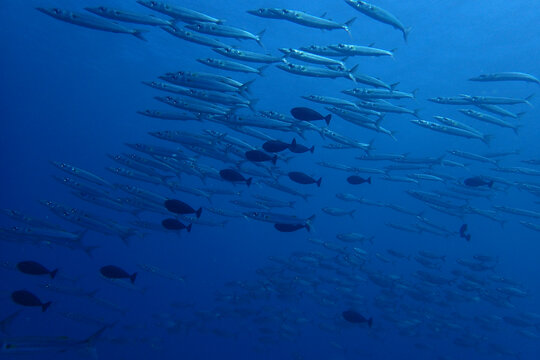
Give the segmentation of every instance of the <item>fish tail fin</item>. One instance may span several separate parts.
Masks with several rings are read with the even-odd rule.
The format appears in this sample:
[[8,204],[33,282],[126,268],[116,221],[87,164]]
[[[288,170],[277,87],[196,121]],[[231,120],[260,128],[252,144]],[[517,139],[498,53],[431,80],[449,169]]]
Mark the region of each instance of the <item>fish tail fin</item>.
[[191,232],[192,226],[191,222],[190,225],[189,223],[186,227],[187,232]]
[[315,149],[315,146],[314,145],[310,148],[310,152],[313,154]]
[[251,93],[250,88],[250,87],[253,83],[256,80],[250,80],[243,84],[239,87],[239,91],[242,95],[245,91],[245,93]]
[[408,41],[408,36],[411,31],[412,31],[412,27],[408,27],[403,30],[403,34],[404,40],[407,44]]
[[520,112],[516,114],[517,119],[518,118],[522,118],[521,117],[526,114],[526,112]]
[[333,115],[329,114],[328,115],[324,117],[324,119],[327,125],[329,125],[331,120],[332,116]]
[[354,214],[356,210],[357,209],[354,209],[352,210],[347,214],[353,219],[354,219]]
[[200,216],[202,212],[202,207],[200,207],[195,213],[197,218],[200,218]]
[[261,41],[262,37],[264,34],[266,30],[267,29],[263,29],[263,30],[259,32],[256,36],[256,41],[259,45],[260,46],[264,48],[264,46]]
[[308,232],[310,232],[312,227],[312,222],[315,218],[316,216],[315,214],[311,216],[306,220],[305,225],[306,228]]
[[84,236],[88,231],[86,228],[85,230],[81,231],[77,234],[77,241],[81,241]]
[[369,178],[368,176],[367,182],[370,184],[372,184],[372,180],[371,175]]
[[44,312],[49,308],[52,303],[50,300],[49,302],[47,302],[41,305],[42,309],[42,312]]
[[343,24],[346,25],[348,27],[353,24],[356,19],[356,17],[354,17],[350,19]]
[[469,242],[471,239],[471,235],[469,234],[468,233],[465,237],[467,242]]
[[372,318],[369,318],[367,322],[368,322],[368,325],[370,329],[372,327],[373,319]]
[[255,112],[257,111],[255,107],[256,103],[257,104],[259,100],[258,98],[254,99],[253,99],[249,101],[248,105],[251,110]]
[[264,76],[263,71],[265,71],[269,66],[270,65],[265,65],[263,66],[262,66],[257,69],[258,71],[258,75],[263,76]]
[[416,90],[415,88],[412,92],[411,90],[411,93],[413,97],[413,99],[416,99],[417,94],[419,90],[417,87]]
[[495,181],[491,180],[488,185],[489,188],[492,188],[494,183],[494,182]]
[[318,179],[317,182],[316,181],[318,187],[322,186],[321,185],[322,179],[322,177]]
[[137,38],[144,41],[147,41],[147,39],[143,37],[143,33],[148,32],[148,30],[138,29],[136,29],[132,34]]
[[51,279],[54,279],[57,274],[58,270],[59,269],[56,269],[52,271],[51,270],[50,275]]
[[396,87],[401,83],[399,82],[395,82],[397,83],[390,84],[390,91],[394,91]]
[[534,98],[535,94],[533,94],[535,93],[531,94],[525,98],[525,103],[530,106],[533,107],[533,105],[528,101],[531,100]]
[[133,273],[130,277],[130,280],[133,285],[135,281],[137,276],[137,272]]
[[291,142],[290,146],[296,146],[297,142],[296,144],[296,140],[294,137],[293,140]]
[[249,188],[252,182],[252,179],[254,178],[251,177],[246,180],[246,184]]
[[481,140],[487,145],[490,146],[491,141],[493,137],[492,135],[487,134],[483,136]]
[[[353,75],[354,75],[354,74],[358,68],[359,64],[354,65],[349,71],[348,71],[351,76]],[[355,80],[354,77],[355,76],[353,76],[353,80]]]
[[80,344],[84,344],[87,348],[85,350],[89,352],[94,360],[98,358],[96,349],[95,344],[105,330],[114,326],[115,324],[114,322],[113,324],[109,324],[104,326],[94,333],[87,338],[81,341]]
[[271,162],[272,162],[273,165],[277,165],[276,164],[278,157],[277,155],[273,155],[275,156],[273,157]]
[[519,129],[524,125],[517,125],[512,128],[516,135],[519,135]]

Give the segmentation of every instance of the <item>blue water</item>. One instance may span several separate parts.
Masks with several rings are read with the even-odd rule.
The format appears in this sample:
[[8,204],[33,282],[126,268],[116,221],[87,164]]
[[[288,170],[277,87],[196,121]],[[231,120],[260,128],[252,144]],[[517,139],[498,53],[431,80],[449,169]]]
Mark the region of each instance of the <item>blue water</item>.
[[[194,225],[191,232],[180,234],[151,231],[143,238],[133,237],[128,247],[117,237],[88,231],[82,242],[100,247],[92,255],[55,246],[35,246],[27,243],[1,242],[0,260],[13,264],[25,260],[35,260],[77,282],[55,279],[50,282],[97,292],[97,296],[125,308],[125,314],[103,307],[88,298],[55,293],[39,286],[48,279],[1,268],[1,320],[18,309],[23,310],[3,336],[66,336],[83,340],[101,326],[67,319],[59,313],[72,312],[114,323],[95,344],[100,359],[186,358],[283,359],[393,359],[398,358],[447,359],[540,358],[539,340],[519,334],[518,329],[540,337],[539,319],[523,328],[509,324],[503,317],[517,317],[526,312],[539,313],[539,233],[520,225],[520,220],[540,224],[540,220],[501,212],[505,227],[484,217],[467,214],[463,220],[435,211],[405,193],[408,189],[428,191],[444,189],[449,185],[420,180],[420,185],[382,181],[380,175],[372,175],[373,185],[352,186],[344,180],[351,174],[315,165],[319,161],[337,162],[359,167],[384,168],[390,162],[362,162],[354,158],[365,154],[359,149],[330,150],[322,147],[333,142],[309,131],[303,141],[297,134],[260,130],[284,141],[297,140],[316,147],[314,154],[297,154],[287,163],[277,161],[283,171],[301,171],[323,179],[321,186],[295,184],[284,175],[279,182],[313,196],[307,201],[255,183],[249,188],[209,179],[207,185],[240,191],[245,199],[256,193],[296,202],[295,209],[270,209],[306,218],[316,213],[311,232],[280,233],[269,223],[233,218],[223,228]],[[131,24],[125,26],[146,29],[147,43],[128,35],[97,31],[62,22],[36,11],[35,7],[58,7],[76,12],[97,4],[92,1],[1,1],[0,12],[2,94],[0,98],[2,125],[0,133],[2,180],[0,206],[53,222],[73,232],[82,230],[54,215],[37,200],[52,200],[126,224],[136,218],[89,204],[71,195],[71,190],[50,177],[66,175],[49,163],[58,160],[92,172],[114,183],[130,184],[190,203],[193,207],[210,206],[235,209],[230,196],[214,195],[210,204],[204,199],[180,192],[173,194],[165,187],[118,177],[104,168],[117,165],[105,155],[132,151],[123,144],[138,142],[171,147],[178,146],[147,135],[150,131],[177,130],[201,133],[203,129],[221,130],[259,147],[263,142],[210,122],[160,120],[137,115],[136,110],[153,109],[172,110],[152,98],[163,94],[140,83],[174,71],[198,71],[224,74],[244,82],[255,78],[251,97],[259,99],[257,109],[288,113],[293,106],[307,106],[326,114],[325,106],[305,101],[299,96],[312,94],[347,98],[339,91],[361,85],[346,79],[317,79],[293,75],[270,65],[263,77],[217,70],[196,62],[197,57],[221,57],[206,47],[184,41],[156,28]],[[349,57],[347,67],[359,64],[359,72],[380,78],[389,84],[399,82],[398,91],[418,90],[416,99],[395,102],[411,109],[419,109],[423,120],[439,114],[465,122],[494,137],[489,147],[481,142],[436,133],[412,124],[412,115],[387,114],[381,125],[396,132],[397,141],[333,117],[329,129],[366,143],[374,139],[374,153],[409,153],[410,157],[441,157],[466,164],[465,168],[435,166],[433,170],[462,180],[475,175],[499,176],[511,182],[539,184],[538,177],[495,172],[492,165],[453,157],[446,152],[455,149],[481,154],[520,150],[519,154],[501,157],[500,166],[535,168],[520,161],[540,158],[537,97],[531,100],[533,106],[515,105],[504,107],[513,112],[527,112],[520,120],[504,119],[523,125],[517,136],[513,131],[467,118],[456,110],[463,106],[433,104],[427,98],[462,94],[524,98],[539,91],[538,84],[519,82],[477,83],[466,79],[483,73],[517,71],[539,76],[540,43],[536,37],[540,12],[532,1],[376,1],[376,5],[388,10],[413,29],[406,44],[400,32],[359,13],[342,1],[240,1],[231,3],[175,0],[174,4],[198,10],[256,34],[266,28],[262,41],[267,51],[279,56],[278,48],[349,43],[396,50],[394,58]],[[452,270],[468,270],[455,262],[458,258],[470,260],[476,253],[497,257],[496,269],[473,273],[486,281],[477,291],[464,292],[457,289],[460,279],[441,286],[422,285],[422,289],[438,294],[438,301],[418,301],[405,294],[405,287],[422,283],[413,273],[422,270],[453,279]],[[371,200],[398,204],[454,231],[466,222],[473,239],[407,233],[390,228],[384,223],[415,224],[415,217],[386,208],[341,201],[334,194],[344,192]],[[342,22],[357,16],[351,28],[352,40],[344,30],[322,31],[279,20],[250,16],[245,10],[269,6],[296,9]],[[537,195],[497,183],[490,199],[472,198],[469,205],[489,211],[496,205],[539,211]],[[308,252],[335,264],[344,256],[320,246],[308,238],[341,245],[348,256],[354,256],[353,246],[366,250],[367,261],[361,266],[336,265],[341,273],[301,260]],[[488,279],[495,274],[516,281],[527,296],[508,298],[513,308],[496,307],[479,296],[484,292],[501,295],[495,288],[505,286]],[[138,271],[137,286],[147,290],[143,293],[113,286],[99,276],[99,267],[114,264],[131,273]],[[10,293],[25,288],[53,305],[45,314],[36,308],[23,308],[11,301]],[[439,270],[424,269],[414,258],[420,250],[447,256]],[[347,324],[340,315],[351,307],[373,320],[373,327]],[[149,264],[186,277],[184,282],[166,279],[139,269],[137,264]],[[132,1],[109,0],[98,4],[146,14],[153,12]],[[364,299],[353,305],[334,281],[355,275],[350,291]],[[70,359],[88,356],[74,351],[55,353],[33,353],[20,358]],[[374,236],[373,243],[343,243],[335,235],[351,232]],[[323,206],[357,210],[354,217],[331,217],[320,210]],[[395,277],[390,291],[370,281],[368,272]],[[220,39],[241,49],[264,52],[254,41]],[[444,295],[449,288],[475,298],[469,302],[450,302]],[[484,329],[475,318],[484,315],[497,316],[496,329]],[[183,174],[181,183],[193,187],[205,186],[198,178]],[[197,161],[221,169],[229,166],[201,156]],[[159,223],[163,215],[144,212],[139,218]],[[412,256],[410,260],[390,257],[387,248]],[[23,226],[2,215],[0,227]],[[202,219],[225,220],[203,209]],[[455,343],[462,338],[475,340],[467,347]],[[288,259],[287,266],[271,261],[271,257]],[[507,354],[495,351],[492,344],[498,344]],[[181,309],[170,304],[188,304]],[[392,260],[383,262],[376,254]]]

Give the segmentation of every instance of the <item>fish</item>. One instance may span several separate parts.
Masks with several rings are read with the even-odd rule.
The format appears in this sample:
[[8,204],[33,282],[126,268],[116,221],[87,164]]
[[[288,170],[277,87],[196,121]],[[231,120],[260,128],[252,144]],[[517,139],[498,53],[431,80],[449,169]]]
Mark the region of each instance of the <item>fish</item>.
[[335,66],[341,68],[345,68],[345,64],[341,61],[320,55],[314,54],[306,51],[290,48],[279,48],[279,52],[280,51],[285,54],[285,58],[292,58],[306,62],[328,66]]
[[141,40],[146,41],[142,34],[146,31],[145,30],[135,29],[131,29],[117,23],[82,13],[74,12],[57,8],[44,8],[38,7],[37,10],[43,13],[62,21],[68,22],[72,24],[93,29],[116,33],[121,33],[130,34]]
[[159,18],[153,15],[146,15],[129,12],[117,9],[100,6],[98,7],[85,7],[84,9],[94,14],[113,20],[134,23],[146,25],[159,26],[170,26],[175,23],[172,21]]
[[111,325],[108,325],[101,328],[86,339],[74,339],[64,336],[42,336],[36,337],[30,336],[24,337],[2,338],[0,342],[1,343],[0,354],[10,355],[33,354],[37,356],[47,353],[62,353],[70,351],[81,351],[90,352],[93,358],[97,359],[95,344],[102,334]]
[[468,229],[468,225],[467,224],[463,224],[459,229],[460,237],[464,238],[468,241],[470,241],[471,237],[471,235],[466,233]]
[[188,23],[203,23],[205,22],[221,24],[223,20],[218,19],[191,9],[174,5],[168,3],[151,0],[137,0],[137,3],[144,6],[148,8],[167,15],[173,17],[174,19],[182,21]]
[[315,146],[313,146],[310,148],[301,144],[299,144],[297,143],[295,138],[294,137],[289,147],[289,150],[294,153],[304,153],[309,151],[310,152],[313,154],[314,152]]
[[358,324],[363,323],[367,323],[370,328],[372,327],[373,319],[371,318],[368,319],[363,316],[359,313],[354,310],[349,310],[342,312],[342,318],[348,322]]
[[74,166],[67,163],[55,161],[50,162],[59,169],[71,175],[85,180],[98,185],[108,188],[114,188],[114,186],[109,182],[101,177],[83,169]]
[[[0,321],[0,332],[5,334],[9,334],[11,329],[11,326],[14,320],[21,314],[22,310],[21,311],[20,309],[13,312],[1,320]],[[1,338],[0,340],[0,344],[2,342]],[[1,349],[0,352],[1,354]]]
[[402,32],[405,42],[407,42],[408,36],[412,28],[404,26],[399,19],[389,12],[381,8],[367,2],[359,0],[345,0],[346,3],[355,9],[364,14],[378,21],[385,23]]
[[269,65],[265,65],[258,68],[254,68],[250,66],[243,64],[231,61],[219,59],[211,58],[200,58],[196,60],[201,63],[215,68],[232,71],[247,73],[253,73],[258,75],[263,76],[263,72]]
[[487,82],[502,81],[518,81],[531,82],[536,83],[540,85],[540,80],[532,75],[526,73],[518,72],[501,72],[497,73],[482,74],[475,77],[469,78],[469,81]]
[[186,226],[181,222],[176,219],[172,218],[169,218],[162,220],[161,224],[165,229],[172,230],[180,230],[185,229],[188,231],[186,232],[191,232],[192,225],[191,223]]
[[262,36],[266,30],[263,30],[256,35],[242,29],[230,26],[217,23],[207,22],[197,22],[193,24],[186,25],[185,28],[199,32],[211,35],[225,37],[233,38],[238,40],[245,39],[250,39],[255,41],[262,47],[264,47],[261,41]]
[[354,185],[362,184],[368,182],[366,183],[371,184],[371,177],[369,177],[366,179],[363,178],[359,176],[353,175],[354,176],[350,176],[347,178],[347,182]]
[[29,307],[41,307],[43,313],[51,306],[52,302],[43,303],[37,296],[30,292],[26,290],[19,290],[12,292],[11,297],[14,303],[24,306]]
[[424,120],[416,119],[418,120],[411,120],[411,122],[422,127],[435,131],[451,135],[463,137],[468,138],[478,139],[485,143],[485,144],[489,145],[492,138],[492,135],[486,135],[475,132],[473,132],[460,128],[442,125],[437,123]]
[[511,128],[517,134],[522,125],[515,125],[506,121],[491,115],[470,109],[459,109],[460,112],[475,119],[503,127],[507,128]]
[[353,215],[356,210],[357,209],[350,210],[346,210],[339,208],[329,207],[325,207],[321,210],[328,214],[334,216],[341,216],[348,215],[352,218],[354,218],[354,215]]
[[267,140],[262,146],[263,149],[268,152],[275,153],[281,152],[287,149],[289,149],[291,144],[278,140]]
[[236,49],[232,47],[216,47],[212,49],[212,50],[224,56],[232,58],[243,61],[261,63],[267,63],[267,64],[284,62],[283,61],[282,57],[278,57],[267,54],[262,54],[254,52],[243,50]]
[[298,226],[302,226],[298,228],[306,228],[309,232],[316,215],[313,215],[308,218],[298,218],[297,216],[267,212],[262,212],[257,211],[253,212],[247,212],[243,214],[248,218],[253,219],[258,221],[267,222],[275,224],[280,224],[281,229],[288,229],[285,225],[289,225],[293,227]]
[[295,182],[301,184],[317,184],[318,187],[320,187],[322,179],[322,177],[317,180],[301,172],[293,171],[294,172],[290,172],[287,174],[290,179]]
[[297,64],[284,61],[284,63],[281,63],[275,66],[287,72],[295,74],[309,77],[326,78],[330,78],[334,79],[343,77],[355,81],[354,73],[359,65],[356,65],[352,68],[348,70],[346,69],[332,69],[324,67],[309,66],[305,65]]
[[476,176],[474,177],[467,178],[462,182],[467,186],[472,187],[476,187],[487,186],[492,189],[494,182],[493,180],[487,181],[481,176]]
[[246,179],[237,171],[233,169],[223,169],[219,171],[219,173],[220,177],[225,180],[234,183],[241,182],[245,182],[248,187],[250,186],[252,182],[252,178],[251,177]]
[[339,43],[341,44],[329,45],[329,48],[333,49],[341,53],[346,56],[353,56],[357,55],[366,56],[389,56],[393,58],[394,55],[392,51],[385,50],[376,48],[369,46],[364,46],[347,44]]
[[285,224],[275,223],[274,226],[278,231],[283,232],[293,232],[306,227],[308,225],[304,224]]
[[197,211],[188,204],[180,200],[174,199],[169,199],[164,202],[164,205],[168,211],[178,214],[189,214],[193,213],[195,214],[197,218],[199,218],[202,212],[202,207],[200,207]]
[[130,275],[124,270],[116,266],[112,265],[108,265],[100,268],[100,272],[105,278],[112,279],[129,279],[133,285],[135,281],[137,276],[137,272],[134,273]]
[[49,270],[42,265],[34,261],[22,261],[17,263],[16,268],[21,272],[25,274],[36,275],[49,275],[53,279],[54,279],[59,269]]
[[170,26],[165,26],[160,28],[176,37],[187,41],[206,46],[213,48],[227,48],[229,45],[213,38],[208,37],[195,32],[184,28],[180,28],[174,25]]
[[304,121],[326,120],[325,121],[328,126],[329,124],[332,116],[329,114],[325,116],[322,115],[316,111],[309,108],[303,107],[295,107],[290,110],[291,115],[296,119]]
[[258,163],[260,162],[264,162],[269,161],[274,165],[276,164],[278,157],[277,155],[271,156],[264,152],[259,150],[250,150],[245,152],[245,156],[247,160]]

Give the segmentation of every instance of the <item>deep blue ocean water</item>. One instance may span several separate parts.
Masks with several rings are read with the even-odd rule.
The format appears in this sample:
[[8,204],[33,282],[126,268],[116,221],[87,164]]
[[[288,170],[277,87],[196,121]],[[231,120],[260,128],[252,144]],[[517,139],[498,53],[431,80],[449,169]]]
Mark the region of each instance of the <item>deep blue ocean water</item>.
[[[358,167],[381,168],[393,163],[356,160],[366,154],[360,149],[324,149],[333,142],[309,131],[304,140],[296,134],[260,129],[271,136],[289,142],[292,138],[315,147],[315,153],[296,154],[288,163],[278,160],[279,171],[301,171],[323,179],[321,186],[295,184],[282,175],[279,182],[312,196],[307,200],[273,190],[255,180],[250,188],[209,179],[203,184],[196,176],[181,175],[181,184],[195,187],[210,186],[243,192],[240,199],[249,200],[254,193],[296,202],[294,209],[268,209],[305,218],[316,214],[311,231],[277,232],[270,223],[234,218],[222,218],[203,209],[201,220],[229,220],[223,228],[193,224],[190,234],[143,230],[144,238],[133,237],[127,247],[118,237],[87,231],[82,243],[99,247],[91,257],[75,249],[2,240],[0,261],[9,263],[2,268],[0,321],[18,309],[23,309],[1,337],[64,336],[82,340],[100,328],[98,324],[64,318],[68,312],[114,324],[95,342],[99,359],[187,358],[276,359],[393,359],[397,358],[448,359],[540,358],[540,319],[526,318],[525,313],[539,313],[539,232],[525,227],[519,221],[540,224],[539,219],[500,212],[496,215],[506,220],[504,227],[484,217],[467,213],[462,220],[434,210],[405,193],[409,190],[434,191],[452,187],[453,179],[443,183],[420,180],[419,184],[383,181],[382,175],[372,174],[373,184],[351,185],[344,180],[352,174],[319,166],[316,161],[336,162]],[[143,143],[172,147],[180,146],[148,135],[152,131],[179,130],[200,134],[206,128],[226,132],[260,148],[263,142],[213,122],[163,120],[140,116],[136,110],[155,109],[175,111],[152,98],[166,94],[141,84],[171,71],[209,72],[230,76],[243,82],[255,79],[250,97],[259,99],[256,108],[288,114],[294,106],[307,106],[326,114],[324,106],[300,98],[312,94],[348,98],[339,91],[362,86],[347,79],[326,79],[298,76],[270,66],[262,76],[217,70],[195,61],[204,57],[224,58],[209,48],[176,38],[159,28],[126,23],[127,27],[147,29],[145,42],[129,35],[98,31],[59,21],[37,11],[35,7],[55,7],[84,13],[84,7],[100,5],[168,18],[130,1],[1,1],[0,5],[2,94],[0,98],[2,125],[0,133],[2,181],[0,207],[18,210],[33,217],[46,219],[72,232],[83,230],[56,217],[37,200],[51,200],[128,225],[135,217],[83,202],[50,175],[67,176],[49,162],[60,161],[88,170],[114,183],[129,184],[188,202],[195,208],[211,206],[240,211],[250,211],[230,204],[231,196],[213,195],[212,201],[112,174],[104,167],[117,165],[106,154],[134,153],[124,143]],[[539,84],[519,82],[473,82],[466,79],[485,73],[517,71],[539,76],[540,46],[537,36],[540,11],[532,1],[376,1],[376,5],[388,10],[413,29],[406,44],[399,31],[359,13],[343,1],[236,1],[232,3],[171,0],[175,5],[184,6],[226,20],[226,24],[257,33],[266,28],[262,41],[266,50],[249,40],[219,39],[240,49],[280,55],[278,48],[348,43],[396,50],[394,57],[348,57],[347,67],[359,64],[358,72],[380,78],[388,84],[399,82],[397,90],[410,92],[418,88],[416,99],[395,101],[398,105],[420,110],[420,118],[431,121],[434,115],[449,116],[494,136],[490,146],[476,140],[453,137],[415,126],[411,114],[386,114],[381,125],[396,132],[396,139],[355,126],[334,115],[329,129],[366,143],[374,139],[372,153],[408,153],[410,157],[439,157],[463,163],[465,168],[436,165],[431,169],[460,181],[475,175],[500,176],[512,185],[496,183],[487,198],[471,197],[468,206],[494,211],[498,205],[540,212],[538,193],[520,190],[516,184],[540,184],[538,176],[498,172],[493,165],[454,157],[446,152],[455,149],[479,154],[520,151],[500,158],[500,167],[540,168],[521,161],[540,158],[537,96],[530,104],[505,106],[514,113],[527,112],[519,119],[504,119],[522,125],[518,133],[463,116],[457,106],[429,103],[428,97],[466,95],[524,98],[539,91]],[[385,223],[415,224],[415,217],[394,210],[338,200],[336,193],[350,193],[369,200],[397,204],[455,232],[466,222],[472,237],[470,243],[456,235],[446,237],[394,230]],[[288,22],[251,16],[246,10],[269,6],[299,10],[343,22],[357,16],[351,27],[352,38],[343,30],[323,31]],[[143,293],[111,285],[99,275],[99,268],[111,264],[139,274],[135,283]],[[22,260],[34,260],[76,281],[29,276],[8,268]],[[52,292],[40,286],[45,282],[99,292],[95,295],[125,309],[124,313],[100,305],[90,298]],[[42,301],[53,301],[50,309],[43,313],[37,308],[23,308],[11,301],[10,293],[21,288],[34,292]],[[494,269],[474,272],[456,263],[458,259],[472,260],[478,253],[496,258]],[[92,356],[76,351],[14,355],[0,353],[1,358],[69,359]],[[447,256],[438,270],[427,270],[415,260],[421,250]],[[373,327],[347,324],[340,314],[351,307],[373,320]],[[166,279],[140,269],[137,264],[148,264],[185,277],[184,281]],[[336,234],[353,232],[375,237],[372,242],[346,243],[336,239]],[[423,270],[452,280],[451,284],[430,285],[413,274]],[[470,292],[458,288],[466,280],[452,273],[456,268],[481,280]],[[355,211],[354,218],[328,216],[321,207],[338,207]],[[527,294],[523,297],[503,295],[502,287],[518,288]],[[139,218],[159,223],[164,215],[144,211]],[[197,161],[220,169],[230,166],[201,156]],[[26,226],[2,215],[0,227]],[[452,301],[447,294],[449,290],[468,296],[468,301]],[[421,301],[407,294],[413,288],[432,297]],[[331,251],[312,240],[340,245],[342,252]],[[484,298],[490,294],[509,303],[498,307]],[[372,281],[375,273],[392,283],[386,287]],[[411,256],[400,260],[388,254],[388,248]],[[511,325],[509,318],[527,319],[528,325]],[[517,285],[496,283],[495,276],[513,280]],[[490,328],[477,318],[492,315]],[[354,248],[362,248],[368,254],[359,258]],[[251,111],[242,109],[238,113],[251,117]],[[285,265],[271,259],[286,259]],[[404,175],[418,170],[392,173]],[[331,270],[320,265],[335,264]]]

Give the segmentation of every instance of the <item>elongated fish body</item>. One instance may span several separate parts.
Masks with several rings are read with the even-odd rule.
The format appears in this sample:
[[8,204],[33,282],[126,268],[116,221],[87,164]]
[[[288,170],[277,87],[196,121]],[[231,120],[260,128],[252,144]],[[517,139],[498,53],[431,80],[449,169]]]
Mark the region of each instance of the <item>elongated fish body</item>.
[[477,107],[495,114],[500,115],[504,117],[510,117],[516,119],[520,118],[520,117],[526,113],[523,112],[515,114],[497,105],[485,104],[475,104]]
[[254,73],[262,76],[262,71],[267,67],[256,68],[243,64],[231,61],[213,58],[205,58],[203,59],[197,59],[197,61],[203,64],[216,68],[220,69],[240,72],[249,73]]
[[187,29],[174,26],[166,26],[162,28],[163,30],[178,38],[195,43],[202,45],[208,46],[213,48],[217,48],[228,47],[229,45],[222,42],[218,40],[208,37]]
[[198,23],[187,25],[186,24],[186,28],[197,31],[198,32],[216,36],[226,37],[238,39],[250,39],[256,41],[261,47],[262,45],[261,40],[264,30],[259,33],[260,34],[255,35],[245,30],[238,28],[230,26],[214,23],[204,22],[202,23]]
[[376,124],[376,120],[374,120],[358,112],[344,109],[337,107],[333,107],[329,108],[325,108],[329,111],[335,114],[352,123],[359,125],[365,124],[367,123]]
[[517,135],[520,125],[515,125],[511,123],[505,121],[489,114],[487,114],[470,109],[459,109],[460,112],[475,119],[489,123],[503,127],[509,128],[513,129]]
[[354,75],[353,73],[356,68],[356,66],[352,69],[348,71],[344,70],[336,70],[320,67],[308,66],[286,62],[285,64],[278,64],[277,67],[285,71],[298,75],[306,76],[310,77],[331,78],[333,79],[342,77],[344,78],[348,78],[354,81]]
[[223,21],[202,13],[186,8],[173,5],[167,3],[150,0],[136,0],[139,4],[156,11],[170,16],[178,20],[188,23],[206,22],[215,23],[220,23]]
[[436,97],[432,98],[427,98],[428,101],[440,104],[453,105],[467,105],[471,103],[471,102],[462,97]]
[[502,105],[507,105],[526,104],[532,106],[529,101],[534,95],[531,95],[525,99],[504,97],[480,96],[459,95],[461,96],[470,103],[475,104],[479,104]]
[[382,89],[354,88],[356,89],[343,90],[342,93],[349,95],[354,96],[361,99],[397,99],[408,98],[412,99],[415,98],[415,91],[409,93],[393,90],[393,91]]
[[278,8],[258,8],[260,9],[252,10],[247,10],[246,12],[253,15],[264,18],[281,19],[282,17],[280,13],[280,9]]
[[17,210],[9,209],[0,209],[0,213],[5,215],[16,221],[18,221],[37,228],[46,228],[63,231],[62,227],[56,224],[44,220],[38,219],[28,216]]
[[268,212],[261,212],[255,211],[257,212],[247,212],[243,214],[247,217],[255,220],[277,224],[292,224],[290,225],[299,224],[310,224],[315,218],[315,214],[308,218],[298,218],[297,216],[291,215],[280,214]]
[[301,96],[303,99],[318,103],[332,105],[342,108],[344,107],[349,108],[358,109],[358,106],[354,103],[350,101],[344,99],[325,96],[315,95],[308,95],[306,96]]
[[253,52],[250,51],[240,50],[230,47],[221,47],[219,48],[214,48],[213,50],[221,55],[240,60],[245,61],[251,62],[268,63],[274,63],[283,61],[281,57],[277,57],[270,55]]
[[168,148],[160,146],[157,146],[139,143],[126,143],[127,146],[135,150],[142,152],[151,156],[160,156],[168,158],[181,159],[189,159],[179,148],[175,149]]
[[352,147],[361,149],[367,152],[369,152],[370,148],[371,148],[371,144],[362,143],[350,138],[344,136],[333,131],[329,129],[325,128],[322,132],[323,135],[333,140],[334,141],[344,145],[347,145]]
[[226,115],[230,113],[232,109],[219,106],[209,103],[201,101],[188,100],[180,98],[175,98],[168,96],[163,97],[155,97],[155,99],[164,103],[178,108],[196,113],[201,113],[219,115]]
[[161,178],[165,180],[169,176],[165,176],[158,172],[153,168],[148,166],[132,160],[121,155],[106,154],[108,157],[114,161],[120,164],[128,167],[132,169],[148,175]]
[[119,21],[141,24],[145,25],[160,26],[168,26],[173,25],[171,21],[159,18],[152,15],[147,15],[128,12],[117,9],[110,8],[102,6],[97,7],[86,7],[85,10],[86,10],[100,16],[114,20]]
[[162,179],[157,177],[148,175],[140,172],[124,168],[118,167],[106,167],[106,169],[117,175],[133,179],[151,183],[158,185],[163,183]]
[[311,196],[312,195],[308,194],[301,193],[294,189],[284,185],[276,181],[265,180],[261,180],[260,183],[264,184],[272,188],[292,195],[301,197],[305,200],[307,201],[309,196]]
[[364,46],[339,43],[341,44],[329,45],[330,48],[342,53],[345,56],[357,56],[355,55],[364,56],[376,56],[374,57],[383,56],[388,56],[393,57],[393,52],[391,51],[375,48],[368,46]]
[[289,21],[305,26],[312,27],[320,29],[332,30],[337,29],[342,29],[350,33],[349,26],[354,22],[355,18],[353,18],[342,24],[320,17],[314,16],[301,11],[285,9],[272,9],[273,12],[281,19]]
[[418,110],[412,110],[391,104],[382,100],[379,102],[370,102],[362,100],[356,103],[358,106],[362,107],[376,111],[383,112],[389,112],[405,114],[410,114],[418,118]]
[[388,90],[393,90],[393,87],[397,85],[398,84],[393,84],[389,85],[379,79],[365,74],[360,74],[356,73],[354,74],[353,75],[354,81],[360,83],[364,84],[378,88],[384,88]]
[[178,72],[176,73],[168,73],[159,77],[161,79],[174,84],[189,87],[216,91],[235,92],[241,92],[247,89],[248,83],[244,84],[240,84],[240,86],[236,86],[232,84],[223,82],[219,80],[203,76],[199,73],[194,73]]
[[171,120],[186,121],[193,120],[202,121],[200,117],[192,113],[183,113],[166,111],[151,109],[146,109],[144,110],[138,110],[137,112],[138,114],[153,118],[167,120]]
[[82,13],[77,13],[57,8],[36,8],[40,11],[57,19],[76,25],[93,29],[117,33],[121,33],[130,34],[142,40],[146,40],[142,36],[142,30],[131,29],[117,23],[93,16]]
[[483,74],[469,79],[471,81],[489,82],[496,81],[518,81],[531,82],[536,83],[540,85],[540,80],[532,75],[526,73],[518,72],[502,72],[498,73]]
[[411,120],[411,122],[422,127],[435,131],[451,135],[463,137],[467,138],[478,139],[489,145],[490,137],[486,135],[482,136],[477,133],[475,133],[462,129],[443,125],[436,123],[418,119],[419,120]]
[[497,165],[497,161],[493,159],[487,158],[483,156],[476,154],[468,152],[456,150],[449,150],[448,152],[453,155],[456,156],[467,159],[487,163],[491,163],[495,165]]
[[93,183],[99,185],[112,188],[112,184],[100,177],[88,171],[78,168],[66,163],[53,161],[51,163],[61,170],[69,174],[80,178]]
[[344,54],[333,49],[330,46],[312,45],[304,47],[300,47],[299,50],[305,51],[310,53],[319,55],[323,56],[342,57],[343,55]]
[[434,116],[435,119],[441,123],[451,127],[459,128],[478,135],[483,136],[483,134],[479,131],[472,127],[468,125],[449,118],[440,116]]
[[290,57],[295,59],[317,64],[334,66],[338,66],[341,68],[345,68],[345,64],[341,61],[333,59],[323,56],[315,54],[310,53],[306,51],[299,50],[291,48],[281,48],[278,50],[285,54],[286,57]]
[[385,10],[379,7],[373,5],[364,1],[356,0],[345,0],[345,2],[355,9],[364,14],[376,20],[390,25],[396,29],[400,30],[403,34],[405,42],[407,42],[407,37],[412,28],[405,28],[401,21],[392,14]]

